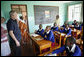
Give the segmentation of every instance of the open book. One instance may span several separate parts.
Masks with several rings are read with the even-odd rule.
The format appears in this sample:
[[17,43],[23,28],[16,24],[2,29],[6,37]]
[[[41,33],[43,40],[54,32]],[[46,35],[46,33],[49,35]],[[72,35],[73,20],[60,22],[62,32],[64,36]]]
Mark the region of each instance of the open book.
[[53,54],[47,54],[43,56],[57,56],[57,54],[55,53]]
[[62,33],[60,34],[63,36],[66,34]]

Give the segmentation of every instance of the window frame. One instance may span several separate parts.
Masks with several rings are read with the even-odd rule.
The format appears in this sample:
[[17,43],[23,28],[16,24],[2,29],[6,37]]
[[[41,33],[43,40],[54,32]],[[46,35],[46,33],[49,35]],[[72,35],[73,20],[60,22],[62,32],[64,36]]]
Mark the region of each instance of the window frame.
[[[74,7],[74,12],[76,7],[77,8],[76,6],[75,8],[75,5],[78,5],[78,4],[74,4],[74,5],[69,5],[68,8],[68,21],[71,22],[74,20],[75,20],[73,15],[75,14],[73,13],[80,13],[78,12],[71,13],[74,14],[71,16],[73,16],[71,20],[69,18],[69,7],[72,6]],[[80,11],[81,9],[80,14],[80,19],[78,21],[80,22],[82,18],[82,11],[83,3],[80,3],[79,4],[80,5],[81,4],[81,6]],[[78,7],[79,9],[80,6]],[[77,19],[76,18],[76,20],[77,20]]]

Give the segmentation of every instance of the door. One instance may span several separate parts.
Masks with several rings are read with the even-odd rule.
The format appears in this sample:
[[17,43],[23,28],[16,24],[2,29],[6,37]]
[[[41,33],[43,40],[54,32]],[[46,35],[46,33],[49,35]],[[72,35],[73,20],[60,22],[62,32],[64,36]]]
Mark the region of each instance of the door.
[[28,20],[27,15],[28,17],[27,12],[27,5],[14,4],[11,5],[11,10],[13,10],[17,12],[18,14],[18,19],[20,20],[19,23],[19,27],[21,31],[22,39],[22,43],[24,43],[29,42],[26,40],[29,40],[28,34],[29,32]]

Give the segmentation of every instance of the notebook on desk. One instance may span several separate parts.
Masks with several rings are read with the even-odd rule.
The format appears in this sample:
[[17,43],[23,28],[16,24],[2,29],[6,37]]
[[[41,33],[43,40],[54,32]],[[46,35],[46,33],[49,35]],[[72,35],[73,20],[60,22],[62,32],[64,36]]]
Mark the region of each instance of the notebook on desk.
[[34,37],[40,36],[37,34],[29,34]]
[[57,56],[57,54],[55,53],[53,54],[47,54],[43,56]]
[[38,40],[43,40],[43,38],[35,38],[35,40],[40,41]]
[[60,34],[60,32],[57,33]]
[[63,36],[66,34],[62,33],[60,34]]

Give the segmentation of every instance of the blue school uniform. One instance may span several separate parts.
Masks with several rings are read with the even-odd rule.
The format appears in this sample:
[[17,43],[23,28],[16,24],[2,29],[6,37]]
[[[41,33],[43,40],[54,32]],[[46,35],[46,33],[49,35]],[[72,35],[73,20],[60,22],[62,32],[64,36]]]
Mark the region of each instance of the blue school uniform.
[[52,54],[56,53],[57,54],[63,52],[65,50],[66,50],[67,56],[81,56],[81,52],[80,48],[76,45],[75,50],[74,52],[70,52],[66,47],[65,45],[61,47],[62,48],[56,49],[56,50],[52,52]]
[[82,28],[82,26],[81,25],[77,26],[75,24],[74,28],[78,30],[81,30]]
[[44,35],[45,36],[46,34],[47,37],[46,38],[44,37],[44,39],[49,40],[53,42],[55,42],[54,35],[52,31],[50,30],[48,34],[45,32]]
[[65,28],[65,25],[61,26]]
[[41,35],[43,38],[43,35],[44,29],[40,30],[42,31],[38,30],[37,30],[36,34]]
[[75,26],[76,24],[77,23],[73,23],[71,24]]
[[71,31],[70,27],[67,31],[66,28],[62,29],[64,30],[60,30],[61,33],[66,33],[67,35],[71,35]]
[[54,31],[58,31],[58,27],[52,27],[51,30]]
[[83,26],[83,23],[80,25]]

